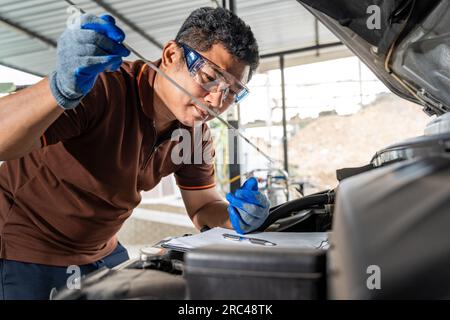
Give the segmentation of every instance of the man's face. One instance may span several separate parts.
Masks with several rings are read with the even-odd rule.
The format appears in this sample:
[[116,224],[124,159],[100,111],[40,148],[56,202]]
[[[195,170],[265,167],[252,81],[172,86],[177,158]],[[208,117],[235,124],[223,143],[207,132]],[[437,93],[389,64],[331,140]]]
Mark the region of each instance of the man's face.
[[[223,113],[234,101],[233,95],[229,94],[225,99],[222,91],[210,92],[205,89],[192,78],[187,68],[184,56],[183,49],[174,42],[169,42],[164,49],[163,60],[164,71],[178,83],[195,97],[219,114]],[[195,122],[204,122],[214,118],[198,106],[191,98],[164,79],[161,94],[167,107],[180,122],[187,126],[193,126]],[[203,56],[220,68],[226,71],[241,81],[247,77],[249,72],[249,67],[235,58],[220,44],[215,44],[207,52],[197,51]]]

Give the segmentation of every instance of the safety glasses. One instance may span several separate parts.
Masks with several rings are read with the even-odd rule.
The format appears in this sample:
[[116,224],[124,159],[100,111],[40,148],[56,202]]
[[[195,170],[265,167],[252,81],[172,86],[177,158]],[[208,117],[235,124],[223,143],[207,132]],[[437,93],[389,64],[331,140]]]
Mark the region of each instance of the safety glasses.
[[203,88],[207,91],[213,93],[222,92],[222,101],[228,101],[236,103],[240,103],[249,93],[249,89],[244,84],[231,74],[215,65],[196,51],[183,43],[178,43],[183,49],[187,68],[192,78]]

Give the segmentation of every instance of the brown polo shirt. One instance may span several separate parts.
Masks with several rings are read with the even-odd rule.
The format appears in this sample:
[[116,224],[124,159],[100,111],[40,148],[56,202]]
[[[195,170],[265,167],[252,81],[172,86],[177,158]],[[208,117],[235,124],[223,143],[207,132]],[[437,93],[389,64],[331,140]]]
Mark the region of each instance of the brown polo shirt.
[[[153,86],[155,72],[141,61],[124,63],[118,72],[100,74],[92,90],[75,109],[66,111],[47,129],[41,140],[43,147],[19,159],[4,162],[0,167],[0,258],[25,262],[59,266],[87,264],[100,259],[111,253],[117,244],[116,233],[141,200],[140,191],[153,189],[163,177],[173,173],[180,188],[189,189],[203,189],[214,187],[214,166],[203,161],[197,164],[176,164],[171,159],[171,152],[178,142],[171,140],[171,132],[179,127],[191,131],[176,120],[168,133],[161,136],[156,133],[153,120],[154,113],[169,113],[168,109],[155,109],[153,105]],[[214,154],[211,138],[200,142],[205,150]],[[201,128],[205,134],[210,131],[205,123]]]

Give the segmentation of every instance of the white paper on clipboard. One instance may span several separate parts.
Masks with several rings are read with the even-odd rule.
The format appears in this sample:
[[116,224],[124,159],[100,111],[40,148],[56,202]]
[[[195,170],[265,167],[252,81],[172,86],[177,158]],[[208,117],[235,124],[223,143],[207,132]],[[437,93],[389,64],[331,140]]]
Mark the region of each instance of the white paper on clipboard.
[[[217,227],[195,235],[176,238],[170,240],[162,244],[161,247],[183,251],[188,251],[197,248],[209,245],[232,245],[241,247],[243,246],[272,248],[275,250],[279,248],[304,249],[327,249],[329,233],[325,232],[263,232],[240,235],[233,230]],[[235,241],[227,239],[223,236],[225,234],[234,235],[249,238],[254,238],[269,241],[276,244],[275,246],[266,246],[252,243],[249,241]]]

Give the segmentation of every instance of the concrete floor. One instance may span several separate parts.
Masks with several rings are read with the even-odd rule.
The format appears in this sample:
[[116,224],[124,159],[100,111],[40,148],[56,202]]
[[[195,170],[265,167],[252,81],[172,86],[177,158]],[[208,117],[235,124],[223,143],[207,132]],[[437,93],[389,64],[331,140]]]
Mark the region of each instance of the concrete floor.
[[187,214],[180,198],[163,199],[163,202],[151,201],[144,201],[139,207],[134,210],[132,215],[124,224],[118,234],[119,241],[126,247],[129,252],[130,258],[137,257],[141,247],[148,245],[153,245],[166,237],[181,236],[188,234],[194,234],[199,232],[194,227]]

